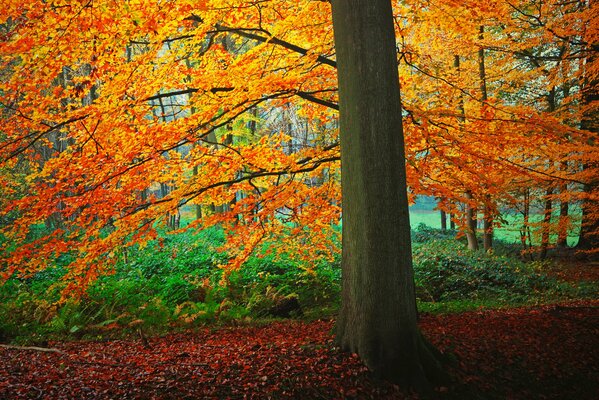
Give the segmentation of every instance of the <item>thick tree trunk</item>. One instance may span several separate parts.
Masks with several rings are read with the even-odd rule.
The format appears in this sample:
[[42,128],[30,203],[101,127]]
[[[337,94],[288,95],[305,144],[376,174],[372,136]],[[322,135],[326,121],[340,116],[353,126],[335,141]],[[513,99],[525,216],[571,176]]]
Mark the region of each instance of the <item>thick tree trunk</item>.
[[430,383],[442,375],[436,352],[422,337],[418,328],[413,276],[400,97],[391,2],[364,0],[332,0],[333,18],[339,77],[340,119],[343,202],[342,304],[337,323],[337,341],[344,350],[357,353],[375,375],[423,391],[430,389]]

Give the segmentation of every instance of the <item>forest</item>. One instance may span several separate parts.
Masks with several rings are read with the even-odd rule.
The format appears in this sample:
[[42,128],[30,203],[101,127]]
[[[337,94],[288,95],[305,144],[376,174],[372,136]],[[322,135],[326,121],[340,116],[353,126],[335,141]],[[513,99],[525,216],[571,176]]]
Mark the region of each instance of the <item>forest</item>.
[[208,398],[403,399],[596,399],[599,391],[599,310],[599,5],[596,0],[380,0],[5,0],[0,3],[0,399]]

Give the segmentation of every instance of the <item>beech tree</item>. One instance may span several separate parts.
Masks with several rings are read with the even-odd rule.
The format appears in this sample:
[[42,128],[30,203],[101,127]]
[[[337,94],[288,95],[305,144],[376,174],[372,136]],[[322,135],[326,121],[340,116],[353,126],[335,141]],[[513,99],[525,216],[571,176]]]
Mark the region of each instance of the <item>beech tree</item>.
[[[559,198],[584,203],[586,248],[595,248],[598,228],[596,125],[597,95],[597,17],[595,1],[557,3],[493,0],[489,2],[416,0],[392,2],[334,1],[336,50],[329,1],[272,0],[88,1],[4,0],[0,4],[0,280],[32,276],[63,260],[63,297],[78,296],[101,275],[112,273],[127,246],[142,246],[156,237],[159,226],[177,227],[172,218],[182,207],[195,207],[197,217],[181,229],[202,229],[219,224],[228,235],[223,276],[241,266],[257,245],[270,238],[274,250],[295,256],[308,271],[316,255],[332,257],[337,251],[334,228],[340,219],[337,61],[339,66],[343,160],[344,298],[339,325],[339,341],[347,350],[356,351],[376,373],[424,388],[440,370],[434,351],[418,333],[411,268],[406,182],[412,195],[435,195],[475,245],[474,210],[466,219],[465,207],[483,209],[499,225],[499,205],[517,209],[518,192],[526,194],[526,220],[532,196],[550,184],[568,191]],[[290,109],[311,127],[307,146],[294,147],[290,127],[270,129],[262,116]],[[554,87],[563,89],[554,114],[538,99]],[[159,196],[154,189],[159,184],[165,189]],[[397,80],[402,79],[402,105]]]
[[342,304],[337,323],[337,340],[343,349],[357,353],[368,367],[377,375],[422,390],[440,377],[442,369],[434,350],[423,338],[418,329],[412,264],[401,103],[391,1],[347,0],[332,0],[333,24],[338,67],[343,201],[342,292]]

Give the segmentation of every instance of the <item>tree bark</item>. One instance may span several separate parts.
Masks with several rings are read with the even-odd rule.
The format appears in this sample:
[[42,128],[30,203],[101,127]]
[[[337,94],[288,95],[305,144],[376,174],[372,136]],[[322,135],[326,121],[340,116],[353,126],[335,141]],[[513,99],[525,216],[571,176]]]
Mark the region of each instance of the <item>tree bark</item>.
[[443,375],[437,351],[425,341],[418,328],[412,264],[400,93],[391,2],[363,0],[332,0],[334,33],[338,67],[340,110],[340,125],[343,203],[342,304],[337,322],[337,341],[343,350],[356,353],[375,375],[420,391],[430,390],[431,384]]
[[485,205],[484,209],[483,232],[484,230],[483,237],[483,244],[485,252],[491,251],[493,247],[493,238],[494,234],[493,225],[493,214],[492,214],[489,206]]
[[444,210],[440,210],[441,224],[441,229],[442,231],[446,231],[447,229],[447,215],[445,211]]
[[[476,237],[477,221],[476,210],[468,203],[466,203],[466,236],[468,244],[468,248],[472,250],[478,250],[478,242]],[[466,121],[465,105],[464,102],[463,93],[459,93],[459,97],[458,108],[459,112],[458,121],[462,126]],[[458,74],[460,73],[460,59],[459,55],[454,55],[454,66]],[[466,190],[466,199],[472,199],[472,195],[470,190]],[[486,93],[486,88],[483,92]]]
[[541,238],[540,259],[542,260],[546,259],[548,249],[550,240],[550,227],[552,211],[552,201],[551,197],[553,194],[553,188],[551,187],[546,190],[545,201],[544,214],[543,221]]
[[523,248],[524,253],[529,253],[527,254],[532,262],[532,254],[528,250],[532,248],[532,242],[531,238],[529,221],[530,205],[530,194],[529,189],[525,189],[523,196],[523,211],[522,209],[523,220],[522,225],[520,229],[520,237]]
[[[576,248],[583,251],[594,251],[590,255],[592,258],[599,259],[599,209],[597,200],[593,199],[599,191],[599,162],[595,159],[591,159],[584,163],[583,168],[585,170],[595,172],[585,185],[584,190],[588,196],[583,202],[582,207],[582,217],[579,241]],[[594,133],[589,140],[589,144],[596,146],[599,133],[599,111],[596,105],[599,100],[599,80],[596,75],[591,74],[594,67],[596,69],[597,57],[597,53],[599,53],[599,42],[596,40],[588,46],[588,55],[586,59],[586,68],[582,90],[582,105],[585,109],[581,123],[581,129]],[[595,1],[591,1],[588,6],[590,8]]]
[[[468,249],[473,250],[479,250],[478,241],[476,236],[477,222],[477,215],[476,208],[471,205],[469,201],[466,204],[466,236],[468,244]],[[466,191],[466,198],[469,200],[473,200],[473,197],[470,191]]]
[[[558,248],[564,249],[568,247],[567,240],[570,223],[569,214],[569,202],[562,198],[560,201],[560,208],[558,228],[558,236],[556,244]],[[563,183],[560,187],[560,193],[563,195],[568,192],[568,188],[566,183]],[[562,163],[564,170],[567,170],[567,162]]]
[[[486,197],[486,203],[484,207],[483,236],[483,246],[485,251],[491,251],[493,244],[493,215],[490,208],[491,196],[487,194]],[[479,75],[482,107],[483,111],[487,105],[488,98],[488,94],[486,80],[485,55],[484,47],[481,46],[478,53],[479,59]],[[480,26],[479,31],[479,39],[484,39],[484,26]]]

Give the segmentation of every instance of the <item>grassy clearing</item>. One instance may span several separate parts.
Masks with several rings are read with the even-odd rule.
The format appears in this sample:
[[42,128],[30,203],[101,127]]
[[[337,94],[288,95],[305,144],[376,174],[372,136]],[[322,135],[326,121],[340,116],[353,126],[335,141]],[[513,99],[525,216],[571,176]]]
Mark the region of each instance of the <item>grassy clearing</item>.
[[[521,216],[508,214],[503,216],[504,222],[501,227],[495,228],[494,235],[496,239],[508,243],[520,243],[520,229],[523,223],[523,219]],[[437,229],[441,229],[441,219],[439,211],[431,210],[410,210],[410,224],[413,229],[417,229],[419,225],[423,224],[429,227]],[[540,239],[538,234],[534,234],[534,225],[542,222],[543,216],[540,214],[534,214],[530,216],[530,223],[533,227],[533,245],[540,245]],[[578,227],[570,231],[568,238],[568,246],[574,246],[578,241]],[[576,214],[572,216],[576,224],[580,216]],[[550,240],[555,241],[556,239],[555,235],[552,235]],[[557,216],[552,218],[556,220]]]

